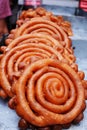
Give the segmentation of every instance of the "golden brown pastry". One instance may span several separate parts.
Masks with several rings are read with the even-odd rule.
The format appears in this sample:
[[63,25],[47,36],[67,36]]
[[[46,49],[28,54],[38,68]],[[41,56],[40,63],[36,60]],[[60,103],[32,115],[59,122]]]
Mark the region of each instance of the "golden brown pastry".
[[[44,35],[40,34],[31,34],[29,35],[25,35],[18,38],[14,40],[13,41],[13,42],[6,47],[2,47],[2,49],[4,53],[2,56],[0,66],[0,78],[1,86],[6,93],[7,95],[11,97],[13,95],[11,89],[12,89],[12,85],[15,81],[16,80],[21,76],[21,74],[26,67],[27,66],[36,61],[42,59],[47,58],[51,58],[67,62],[67,61],[63,56],[62,54],[52,47],[52,46],[56,46],[57,43],[57,41],[49,36]],[[62,49],[60,44],[57,45],[58,47],[59,45],[59,51],[63,50]]]
[[[25,11],[22,11],[22,12],[18,20],[17,19],[17,23],[18,27],[15,29],[11,31],[11,35],[9,37],[8,35],[8,39],[6,41],[6,45],[8,45],[11,41],[12,43],[12,39],[14,39],[14,36],[12,36],[13,33],[15,35],[18,28],[19,31],[19,27],[23,25],[21,24],[27,23],[25,22],[30,21],[34,18],[36,19],[40,18],[48,21],[53,23],[57,26],[61,28],[62,31],[63,29],[63,31],[67,36],[68,37],[73,35],[70,22],[66,21],[65,22],[62,16],[56,16],[51,13],[53,12],[48,12],[48,11],[41,7],[39,7],[35,9],[29,9]],[[59,38],[59,34],[58,36],[56,33],[54,35],[53,33],[53,38],[54,36],[57,40]],[[46,32],[46,31],[46,29],[43,30],[43,28],[42,28],[42,33],[44,31]],[[52,34],[49,28],[49,31],[47,31],[48,32]],[[70,38],[69,41],[70,43]],[[40,31],[41,32],[40,30],[37,31]],[[60,31],[59,33],[61,33]]]
[[[81,113],[83,114],[85,99],[84,93],[84,89],[82,85],[82,83],[77,73],[67,64],[59,61],[55,61],[54,59],[42,59],[44,60],[35,61],[37,62],[33,63],[29,66],[26,69],[22,75],[19,79],[15,84],[16,96],[15,98],[16,102],[15,109],[18,115],[24,119],[27,123],[32,124],[39,127],[43,127],[57,124],[62,125],[62,127],[68,127],[69,125],[68,123],[80,121],[82,119],[82,115],[80,115]],[[14,102],[14,98],[13,100],[12,104]]]

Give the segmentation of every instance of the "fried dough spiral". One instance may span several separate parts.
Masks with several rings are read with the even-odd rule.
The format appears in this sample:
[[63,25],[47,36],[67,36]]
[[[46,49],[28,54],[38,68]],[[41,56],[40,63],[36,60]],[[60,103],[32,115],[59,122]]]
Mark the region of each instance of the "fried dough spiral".
[[52,59],[46,59],[42,60],[36,61],[34,65],[33,63],[28,67],[26,69],[16,84],[16,97],[17,103],[15,107],[15,109],[18,115],[25,119],[28,122],[36,126],[40,126],[41,127],[50,125],[61,124],[66,124],[72,122],[82,111],[84,104],[85,100],[84,95],[84,90],[81,82],[79,77],[75,71],[68,65],[59,61],[56,61]]
[[[39,7],[35,9],[29,9],[25,11],[22,11],[22,12],[19,18],[16,23],[18,26],[15,30],[14,28],[10,33],[8,37],[8,39],[6,39],[6,45],[8,45],[11,41],[12,43],[12,41],[14,38],[15,32],[16,34],[17,29],[19,29],[20,26],[22,26],[22,24],[27,23],[25,22],[30,21],[34,18],[36,19],[39,18],[44,18],[42,19],[46,20],[50,22],[50,20],[53,24],[54,22],[56,26],[60,26],[60,27],[67,36],[72,36],[73,35],[70,22],[64,20],[62,16],[57,16],[53,15],[53,13],[48,11],[45,9],[41,7]],[[57,40],[58,39],[58,35],[57,37],[56,32],[54,36]],[[49,34],[50,32],[52,36],[52,34],[50,30],[49,29]],[[42,32],[43,31],[44,28],[42,28]],[[48,31],[46,30],[44,30],[44,31]],[[39,29],[38,31],[40,31]]]
[[[30,28],[30,29],[34,29],[35,27],[35,31],[33,30],[34,31],[30,30],[34,33],[36,31],[41,33],[45,32],[44,33],[52,35],[55,39],[60,40],[61,38],[61,36],[62,36],[62,40],[64,40],[63,37],[64,34],[64,38],[66,39],[66,35],[67,37],[72,36],[72,31],[70,22],[66,21],[65,22],[62,16],[56,16],[51,13],[53,12],[49,12],[44,9],[45,8],[39,7],[35,9],[36,10],[31,9],[22,12],[19,18],[19,20],[17,20],[17,23],[18,27],[16,29],[12,30],[9,36],[8,35],[8,39],[6,39],[6,45],[7,45],[12,42],[12,40],[16,37],[14,37],[16,33],[17,29],[18,31],[20,27],[28,21],[29,22],[34,19],[39,20],[41,19],[46,20],[49,22],[51,22],[49,25],[47,22],[46,24],[42,22],[42,25],[41,22],[37,24],[40,24],[40,26],[37,25],[36,27],[34,22],[34,28]],[[66,44],[70,44],[70,39],[67,38],[69,43]],[[54,28],[51,26],[54,26],[50,24],[52,23],[55,25]],[[55,26],[58,26],[56,30]],[[62,32],[63,34],[61,35]],[[47,26],[48,24],[48,28]],[[37,31],[36,29],[37,27]],[[16,36],[17,38],[17,35]]]
[[19,27],[27,21],[29,21],[33,18],[39,18],[37,17],[41,18],[39,17],[46,19],[55,23],[60,26],[61,26],[61,28],[65,31],[68,36],[72,36],[73,35],[70,22],[66,21],[65,22],[62,16],[57,16],[53,15],[53,13],[48,11],[45,9],[41,7],[36,8],[35,10],[31,9],[26,10],[28,11],[23,11],[20,16],[19,19],[18,21],[17,19],[17,24]]
[[[1,60],[0,71],[0,80],[2,88],[3,88],[8,96],[12,96],[12,94],[11,90],[13,82],[21,76],[21,74],[25,68],[27,66],[33,62],[34,62],[41,59],[48,58],[53,58],[58,60],[67,62],[67,60],[65,60],[61,53],[60,53],[50,46],[44,43],[48,42],[46,43],[51,44],[52,44],[51,38],[50,40],[40,39],[41,37],[42,39],[41,35],[34,35],[30,34],[32,35],[25,35],[15,40],[6,48],[5,48],[3,56]],[[37,37],[37,42],[35,43],[34,44],[34,40],[35,42]],[[56,42],[53,43],[56,44]],[[44,35],[43,37],[45,37]]]
[[52,22],[42,18],[35,18],[31,19],[31,21],[28,21],[20,27],[17,31],[15,35],[15,38],[25,34],[32,33],[36,33],[36,32],[49,34],[50,35],[59,41],[64,41],[62,42],[66,43],[66,46],[70,46],[70,41],[67,35],[60,26],[55,23]]
[[63,55],[63,56],[67,61],[68,62],[71,64],[75,62],[76,59],[74,55],[72,50],[70,49],[72,48],[66,47],[65,46],[61,44],[61,42],[56,40],[56,39],[53,38],[49,35],[38,33],[39,34],[35,33],[34,34],[30,33],[32,34],[26,34],[16,39],[14,39],[14,41],[8,45],[8,49],[10,49],[20,44],[24,44],[25,42],[30,43],[30,42],[33,43],[42,43],[48,45],[52,47]]
[[39,33],[43,35],[46,34],[47,36],[49,35],[53,37],[55,39],[62,44],[63,48],[65,48],[64,50],[64,54],[63,54],[66,60],[67,59],[70,63],[75,62],[75,56],[73,55],[73,51],[71,46],[71,42],[67,35],[60,26],[55,23],[52,22],[42,18],[34,18],[32,19],[30,20],[32,21],[28,21],[19,28],[16,33],[14,37],[16,38],[17,37],[23,35],[33,33],[31,34],[35,33]]

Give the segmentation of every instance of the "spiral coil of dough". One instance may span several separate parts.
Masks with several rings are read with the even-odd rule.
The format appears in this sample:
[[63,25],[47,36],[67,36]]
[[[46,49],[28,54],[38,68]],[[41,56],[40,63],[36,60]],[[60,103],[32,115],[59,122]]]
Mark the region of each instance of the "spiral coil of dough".
[[17,39],[13,40],[13,42],[7,46],[9,47],[7,48],[12,48],[12,47],[17,45],[20,44],[24,44],[26,42],[31,42],[40,43],[40,42],[48,45],[53,47],[54,49],[55,47],[55,51],[56,50],[61,53],[62,53],[63,57],[71,64],[75,62],[76,59],[74,55],[72,50],[68,47],[65,47],[65,45],[63,45],[59,42],[61,41],[58,41],[52,37],[48,35],[44,34],[39,33],[41,34],[34,33],[36,34],[34,34],[24,35]]
[[45,126],[57,124],[65,124],[71,122],[81,113],[83,109],[84,97],[84,90],[82,86],[82,84],[79,78],[79,77],[73,69],[66,64],[50,59],[43,59],[45,60],[40,60],[35,63],[36,64],[31,64],[24,72],[22,76],[20,78],[16,85],[17,85],[16,89],[17,103],[15,109],[17,113],[27,121],[32,124],[36,126]]
[[70,22],[64,20],[62,16],[55,16],[51,13],[53,12],[50,12],[41,7],[36,8],[35,10],[31,9],[26,10],[28,11],[23,11],[20,16],[18,20],[17,19],[17,24],[19,27],[26,22],[32,19],[33,18],[43,18],[53,22],[60,26],[61,26],[61,28],[65,31],[68,36],[72,36],[72,31]]
[[[22,72],[23,70],[23,69],[31,63],[36,61],[40,59],[47,58],[55,58],[55,59],[67,62],[68,61],[64,59],[63,55],[53,48],[52,45],[55,46],[57,43],[57,41],[48,36],[46,40],[46,35],[34,34],[35,35],[29,34],[31,35],[25,35],[19,38],[14,40],[9,46],[5,48],[3,56],[1,61],[0,70],[0,81],[4,81],[0,83],[2,87],[10,97],[12,95],[11,92],[11,86],[13,81],[15,78],[13,77],[17,77],[17,78],[21,76],[21,72],[20,74],[21,69],[18,69],[22,67]],[[60,44],[56,46],[59,46],[59,49],[61,49],[61,45]],[[35,42],[36,40],[36,44]],[[54,40],[54,44],[53,42]]]

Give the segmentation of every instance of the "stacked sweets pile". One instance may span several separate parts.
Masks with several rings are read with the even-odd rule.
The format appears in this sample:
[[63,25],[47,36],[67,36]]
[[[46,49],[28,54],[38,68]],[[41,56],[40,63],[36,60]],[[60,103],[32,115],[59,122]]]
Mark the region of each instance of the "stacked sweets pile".
[[72,124],[76,124],[80,122],[84,117],[83,113],[86,107],[87,91],[87,82],[84,78],[85,76],[84,72],[78,70],[78,65],[75,63],[76,59],[73,50],[70,38],[69,38],[72,34],[71,24],[67,21],[64,21],[63,16],[55,16],[50,12],[47,11],[43,8],[39,7],[36,9],[30,9],[26,11],[23,11],[19,18],[17,22],[17,28],[11,31],[6,42],[6,46],[2,46],[0,49],[3,52],[0,56],[0,96],[5,99],[5,98],[10,97],[8,105],[12,110],[13,108],[21,118],[18,124],[21,129],[25,130],[29,128],[33,130],[60,130],[69,128]]

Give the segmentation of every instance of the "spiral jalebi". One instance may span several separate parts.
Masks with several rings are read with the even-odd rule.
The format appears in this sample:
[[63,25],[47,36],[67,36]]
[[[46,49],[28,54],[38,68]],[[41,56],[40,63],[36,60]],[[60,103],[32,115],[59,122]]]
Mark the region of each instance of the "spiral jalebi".
[[39,34],[36,33],[32,34],[32,33],[28,35],[24,35],[16,39],[14,39],[12,43],[8,45],[8,48],[11,49],[11,48],[20,44],[24,44],[25,42],[30,43],[31,42],[38,43],[42,42],[41,43],[48,45],[52,47],[59,52],[62,53],[63,57],[71,64],[75,62],[76,59],[73,53],[73,50],[71,48],[67,47],[64,46],[66,45],[62,45],[59,40],[58,42],[57,40],[53,38],[49,35],[38,33]]
[[[12,96],[11,87],[16,78],[17,79],[21,76],[21,72],[23,72],[24,68],[31,63],[41,59],[48,58],[54,58],[58,60],[67,62],[68,61],[64,59],[63,55],[52,47],[53,46],[51,45],[56,46],[56,40],[51,38],[51,40],[49,36],[48,36],[46,40],[46,34],[45,36],[44,34],[42,38],[40,34],[35,35],[29,34],[31,35],[25,35],[14,40],[9,46],[4,49],[4,53],[1,60],[0,69],[0,79],[2,88],[5,90],[8,95],[8,96]],[[59,49],[62,49],[60,43],[59,45]],[[22,69],[19,68],[23,67],[22,68]],[[48,45],[50,44],[51,46]],[[36,44],[35,42],[36,40]],[[53,42],[54,40],[54,44]]]
[[62,62],[53,60],[54,59],[43,59],[31,64],[30,66],[26,68],[26,69],[16,84],[16,95],[15,99],[16,103],[15,109],[18,115],[20,116],[29,123],[34,125],[36,126],[43,127],[51,125],[60,124],[60,125],[70,123],[76,119],[82,112],[84,108],[84,104],[85,100],[84,95],[84,89],[77,73],[68,65]]
[[39,17],[46,19],[55,23],[61,27],[68,35],[68,36],[72,36],[73,35],[72,32],[71,26],[70,22],[64,20],[62,16],[54,16],[52,12],[50,12],[45,9],[41,7],[36,8],[35,10],[31,9],[26,10],[28,11],[23,11],[20,16],[18,20],[17,19],[17,24],[19,27],[27,21],[29,21],[33,18],[39,18],[37,17],[41,18]]

